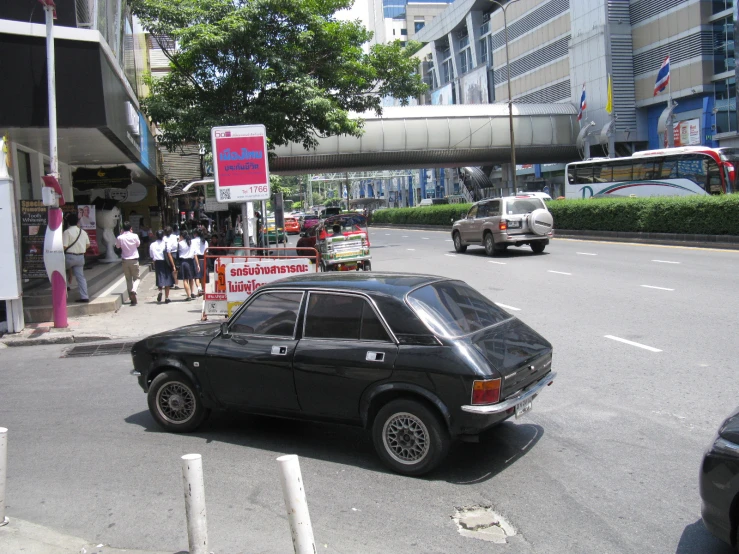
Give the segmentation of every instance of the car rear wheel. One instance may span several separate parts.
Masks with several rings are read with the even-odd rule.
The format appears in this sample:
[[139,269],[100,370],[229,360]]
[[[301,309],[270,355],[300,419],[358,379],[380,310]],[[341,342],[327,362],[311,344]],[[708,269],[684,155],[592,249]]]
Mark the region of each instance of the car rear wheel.
[[492,232],[488,232],[484,234],[483,244],[484,242],[485,251],[488,256],[492,256],[500,250],[496,247]]
[[373,423],[373,440],[377,453],[384,463],[393,470],[404,475],[419,476],[429,472],[436,468],[446,457],[451,442],[447,431],[439,417],[423,404],[417,401],[408,399],[399,399],[390,402],[381,408]]
[[455,251],[459,253],[463,253],[467,251],[467,246],[462,244],[461,237],[459,232],[455,232],[453,235],[453,241],[455,249]]
[[165,371],[157,376],[150,385],[147,398],[149,409],[156,422],[165,429],[172,432],[192,432],[209,416],[209,411],[203,405],[192,382],[182,373],[178,371]]
[[543,253],[545,249],[546,245],[543,241],[538,241],[536,242],[532,242],[530,245],[533,252],[537,254]]

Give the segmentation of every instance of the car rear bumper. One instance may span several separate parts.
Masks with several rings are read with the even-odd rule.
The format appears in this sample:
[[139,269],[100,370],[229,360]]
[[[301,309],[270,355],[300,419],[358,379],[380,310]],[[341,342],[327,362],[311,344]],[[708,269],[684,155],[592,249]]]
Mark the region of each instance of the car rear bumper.
[[483,415],[491,415],[504,413],[515,408],[516,405],[532,400],[543,390],[543,388],[552,384],[557,375],[555,372],[549,372],[547,375],[500,403],[480,406],[476,405],[464,405],[461,407],[462,411],[474,414]]
[[535,241],[545,241],[548,245],[549,239],[553,237],[553,232],[546,235],[526,234],[513,234],[502,232],[497,237],[496,242],[510,244],[525,243]]
[[[699,483],[699,489],[701,500],[701,515],[705,526],[711,534],[728,544],[733,544],[731,513],[735,500],[739,494],[739,451],[736,455],[718,451],[715,445],[723,439],[717,438],[705,454],[702,462]],[[733,443],[723,442],[736,447]]]

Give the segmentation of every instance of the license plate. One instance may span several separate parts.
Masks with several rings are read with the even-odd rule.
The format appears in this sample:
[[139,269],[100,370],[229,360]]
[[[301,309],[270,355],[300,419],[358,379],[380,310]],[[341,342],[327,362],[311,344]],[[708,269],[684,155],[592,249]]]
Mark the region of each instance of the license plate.
[[533,400],[529,400],[519,404],[515,406],[515,417],[518,418],[522,417],[525,413],[529,412],[532,408]]
[[514,229],[512,228],[520,229],[522,226],[522,222],[520,221],[509,221],[508,224],[508,228]]

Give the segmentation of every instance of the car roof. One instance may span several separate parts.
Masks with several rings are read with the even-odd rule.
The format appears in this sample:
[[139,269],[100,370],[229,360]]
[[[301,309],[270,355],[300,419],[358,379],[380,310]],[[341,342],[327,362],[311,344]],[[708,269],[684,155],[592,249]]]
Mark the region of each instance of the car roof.
[[302,288],[325,289],[333,289],[351,291],[358,291],[390,295],[402,299],[409,291],[421,286],[438,281],[451,279],[437,276],[407,273],[379,272],[324,272],[288,277],[262,287],[259,289],[286,288],[298,287]]

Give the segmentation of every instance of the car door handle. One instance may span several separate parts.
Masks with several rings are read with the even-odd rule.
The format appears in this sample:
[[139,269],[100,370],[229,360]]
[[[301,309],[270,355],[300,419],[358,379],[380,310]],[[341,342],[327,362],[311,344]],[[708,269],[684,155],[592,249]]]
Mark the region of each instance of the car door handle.
[[231,340],[234,342],[240,345],[246,345],[248,342],[248,340],[239,337],[233,336],[232,335]]
[[379,362],[383,362],[385,358],[385,353],[383,352],[369,351],[366,354],[366,361]]
[[287,354],[287,347],[285,346],[272,346],[271,351],[271,355],[276,355],[283,356]]

